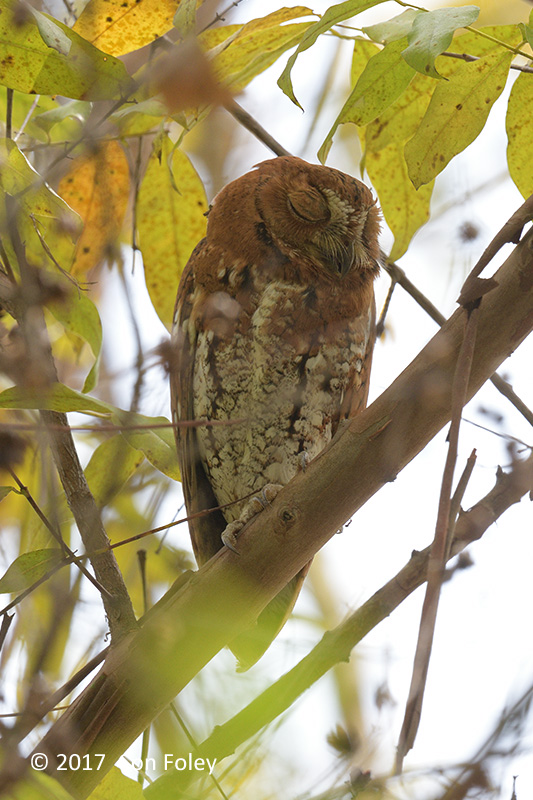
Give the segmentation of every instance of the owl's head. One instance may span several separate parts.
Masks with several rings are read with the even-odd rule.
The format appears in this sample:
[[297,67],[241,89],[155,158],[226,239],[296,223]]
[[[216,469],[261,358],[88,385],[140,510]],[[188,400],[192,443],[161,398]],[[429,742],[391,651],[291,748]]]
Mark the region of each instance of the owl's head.
[[282,157],[259,163],[256,174],[255,206],[266,233],[285,256],[292,260],[305,260],[337,277],[346,275],[353,270],[376,270],[379,253],[378,236],[380,224],[380,214],[370,190],[360,181],[335,169],[310,164],[296,157]]

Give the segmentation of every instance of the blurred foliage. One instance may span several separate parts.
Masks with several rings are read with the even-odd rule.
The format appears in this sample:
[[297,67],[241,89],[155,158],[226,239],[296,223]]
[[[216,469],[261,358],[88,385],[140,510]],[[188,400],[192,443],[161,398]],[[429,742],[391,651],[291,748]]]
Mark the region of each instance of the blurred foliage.
[[[158,413],[140,414],[148,369],[157,369],[139,346],[136,379],[129,409],[108,353],[122,348],[122,320],[102,331],[101,315],[114,275],[123,276],[123,251],[141,251],[147,289],[157,316],[169,328],[180,273],[205,229],[206,189],[189,155],[221,107],[296,46],[279,78],[280,89],[297,104],[291,73],[298,58],[324,35],[348,43],[353,52],[347,94],[317,155],[324,163],[337,133],[360,139],[363,154],[361,169],[367,171],[394,239],[392,259],[405,254],[416,231],[429,219],[433,184],[447,164],[477,138],[511,74],[518,75],[509,97],[506,123],[508,171],[524,198],[533,193],[532,72],[533,11],[528,19],[501,17],[501,3],[485,4],[478,20],[477,6],[422,10],[416,6],[381,24],[357,30],[357,15],[382,0],[347,0],[316,16],[307,6],[282,7],[242,24],[227,23],[221,6],[206,12],[200,0],[89,0],[76,21],[69,10],[64,21],[16,0],[0,0],[0,111],[5,137],[0,143],[0,273],[4,305],[0,322],[0,517],[3,570],[0,593],[24,594],[3,644],[1,667],[17,684],[17,696],[7,697],[25,713],[101,649],[107,626],[98,598],[50,534],[50,526],[80,555],[78,533],[58,479],[38,409],[69,413],[86,466],[86,477],[114,546],[161,525],[176,493],[171,479],[179,479],[170,422]],[[161,531],[117,548],[117,557],[138,616],[191,564],[189,553]],[[231,667],[213,680],[199,676],[188,699],[197,730],[205,735],[220,716],[233,712],[258,690],[253,680],[240,684]],[[342,669],[334,680],[347,716],[357,715],[356,732],[348,718],[329,738],[349,767],[357,763],[360,714],[356,674]],[[20,333],[20,316],[41,309],[59,378],[46,382],[32,372],[31,345]],[[243,787],[246,796],[271,797],[258,751],[243,751],[225,784]],[[328,797],[390,797],[386,783],[354,769],[348,782],[337,781]],[[191,746],[177,716],[160,716],[154,729],[158,752]],[[142,797],[142,788],[113,769],[94,793],[94,799]],[[21,799],[67,796],[63,789],[45,776],[36,774],[10,795]],[[233,141],[221,124],[206,150],[229,157]],[[138,548],[148,551],[146,593],[139,573]],[[216,784],[206,781],[194,796],[220,796]],[[329,620],[327,589],[320,583],[321,619]],[[481,785],[482,766],[465,791]],[[96,640],[89,642],[81,631],[87,626]],[[309,81],[319,83],[320,76],[311,70]]]

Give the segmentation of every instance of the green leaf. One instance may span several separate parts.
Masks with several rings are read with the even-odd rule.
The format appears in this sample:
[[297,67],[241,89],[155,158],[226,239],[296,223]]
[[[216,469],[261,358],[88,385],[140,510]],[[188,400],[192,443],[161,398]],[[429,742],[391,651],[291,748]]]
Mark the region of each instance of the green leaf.
[[[127,94],[131,86],[131,80],[122,62],[110,55],[103,53],[61,22],[46,14],[20,13],[24,8],[15,0],[0,0],[0,83],[18,91],[35,94],[60,95],[77,99],[115,99]],[[70,43],[69,53],[65,53],[67,47],[65,39]]]
[[[54,258],[65,271],[69,271],[74,255],[76,233],[80,230],[80,221],[78,215],[54,192],[50,189],[29,163],[13,141],[3,139],[0,143],[0,162],[2,166],[0,173],[0,187],[10,196],[17,196],[21,210],[18,221],[20,234],[26,249],[26,256],[36,265],[52,268],[52,263],[37,232],[36,227],[52,253]],[[0,221],[3,212],[0,208]],[[57,271],[55,265],[52,270]]]
[[379,197],[380,206],[384,217],[395,238],[390,257],[394,260],[399,259],[406,251],[415,232],[430,218],[430,203],[434,182],[424,185],[416,191],[410,179],[404,156],[402,143],[392,142],[378,151],[367,150],[365,164],[368,175]]
[[12,387],[0,393],[0,408],[44,409],[62,412],[75,412],[99,416],[108,417],[117,409],[113,406],[95,398],[91,398],[60,383],[54,383],[46,390],[27,389],[19,387]]
[[326,138],[318,154],[321,159],[329,149],[329,145],[339,124],[350,123],[360,126],[365,126],[391,105],[406,88],[416,72],[402,59],[402,51],[406,45],[404,39],[386,45],[381,51],[371,57]]
[[403,56],[406,62],[422,74],[439,79],[443,77],[437,71],[435,67],[435,58],[446,50],[452,41],[454,32],[459,28],[469,25],[476,20],[479,14],[479,8],[475,6],[466,6],[455,8],[445,8],[418,14],[408,36],[409,45],[404,51]]
[[411,179],[416,188],[430,181],[443,170],[452,158],[466,148],[481,133],[493,103],[502,93],[514,53],[500,49],[474,62],[461,64],[448,81],[441,81],[437,86],[425,115],[413,138],[406,143],[405,154]]
[[[104,777],[89,796],[87,800],[145,800],[145,795],[140,784],[136,781],[127,777],[117,767],[113,767]],[[58,798],[58,800],[63,800],[63,798]]]
[[173,26],[178,29],[182,37],[194,31],[196,24],[196,14],[197,0],[181,0],[173,19]]
[[294,54],[290,57],[282,74],[278,80],[278,84],[284,93],[297,105],[301,107],[295,96],[290,75],[295,62],[299,54],[310,48],[316,41],[320,35],[328,31],[337,24],[355,16],[366,9],[376,6],[386,0],[346,0],[348,1],[329,7],[318,22],[308,28]]
[[143,256],[146,283],[151,300],[163,324],[171,329],[176,294],[181,273],[198,241],[205,235],[207,202],[202,182],[185,153],[175,147],[165,132],[155,142],[138,195],[137,210],[137,221],[140,248]]
[[19,493],[14,487],[8,486],[0,486],[0,501],[4,499],[6,496],[12,492]]
[[20,592],[26,589],[45,575],[63,560],[63,551],[58,548],[46,548],[22,554],[12,563],[0,580],[0,593]]
[[[181,480],[177,459],[175,440],[173,431],[168,419],[164,417],[150,417],[139,414],[135,414],[128,412],[118,412],[113,419],[115,424],[123,426],[122,434],[130,446],[142,452],[154,467],[167,476],[175,480]],[[155,425],[164,425],[169,427],[151,427]]]
[[[531,25],[527,25],[523,23],[519,23],[519,27],[522,33],[524,38],[533,50],[533,28]],[[530,18],[531,21],[531,15]]]
[[[515,47],[519,45],[523,38],[518,25],[501,25],[497,26],[487,26],[474,30],[466,31],[453,39],[453,51],[457,53],[465,53],[480,57],[502,48],[502,46],[508,45]],[[458,66],[455,59],[443,57],[439,61],[439,71],[444,77],[448,77],[448,70],[454,71]]]
[[56,21],[44,14],[28,6],[26,7],[35,19],[40,34],[43,40],[47,45],[55,50],[61,55],[68,56],[70,52],[72,44],[71,40],[63,31]]
[[171,424],[168,419],[162,416],[152,417],[126,411],[76,391],[60,383],[55,383],[46,391],[39,391],[14,387],[7,389],[0,393],[0,408],[46,409],[64,412],[75,412],[110,418],[111,423],[121,429],[121,434],[131,447],[143,453],[153,466],[164,474],[176,480],[180,480],[174,437]]
[[36,115],[33,120],[35,124],[48,133],[58,124],[66,120],[73,119],[78,120],[80,124],[84,124],[92,109],[93,104],[85,101],[71,100],[52,109]]
[[84,393],[92,390],[97,383],[99,361],[102,343],[102,329],[100,317],[97,308],[90,298],[79,288],[68,282],[66,278],[61,278],[63,294],[59,299],[48,300],[45,305],[59,322],[69,331],[82,338],[90,347],[94,357],[94,362],[89,373],[86,378],[83,388]]
[[411,30],[415,19],[420,14],[425,12],[415,9],[408,9],[399,15],[387,21],[370,26],[361,28],[365,34],[375,42],[386,43],[394,42],[407,36]]
[[533,86],[532,75],[525,73],[520,73],[513,85],[509,98],[506,119],[506,128],[508,140],[507,155],[509,170],[512,179],[524,198],[528,198],[533,192],[533,128],[531,122],[531,110],[533,106]]
[[131,447],[122,435],[117,434],[101,443],[93,453],[89,462],[84,471],[91,491],[97,504],[101,508],[110,503],[114,497],[118,494],[126,482],[134,473],[144,459],[144,454],[140,451]]

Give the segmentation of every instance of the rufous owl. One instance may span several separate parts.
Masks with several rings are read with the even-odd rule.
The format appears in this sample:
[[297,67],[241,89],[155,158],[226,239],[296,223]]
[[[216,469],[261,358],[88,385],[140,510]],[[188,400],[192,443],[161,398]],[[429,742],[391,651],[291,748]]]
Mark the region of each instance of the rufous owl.
[[[175,426],[186,508],[189,515],[218,506],[232,505],[189,522],[194,555],[200,566],[212,557],[225,543],[234,542],[237,530],[250,515],[250,495],[256,493],[263,503],[329,443],[340,421],[361,411],[366,404],[375,325],[374,280],[378,272],[379,211],[369,189],[361,182],[335,169],[311,164],[295,157],[279,157],[262,163],[220,191],[208,212],[207,234],[192,253],[179,284],[172,337],[171,397],[173,421],[228,421],[228,425]],[[289,616],[308,569],[308,564],[262,612],[254,628],[240,635],[230,645],[244,669],[260,658]]]

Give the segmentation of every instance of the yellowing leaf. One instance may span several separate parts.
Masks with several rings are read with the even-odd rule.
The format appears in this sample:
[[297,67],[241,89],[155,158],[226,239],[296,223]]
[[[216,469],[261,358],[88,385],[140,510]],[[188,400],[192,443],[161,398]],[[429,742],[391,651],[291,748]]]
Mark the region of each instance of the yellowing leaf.
[[94,363],[84,383],[83,392],[87,392],[93,389],[97,380],[99,360],[102,342],[102,328],[99,314],[95,305],[87,295],[80,289],[63,279],[61,285],[63,292],[62,296],[47,301],[46,306],[60,323],[69,331],[87,342],[94,356]]
[[173,26],[173,20],[179,5],[180,0],[90,0],[72,29],[100,49],[114,56],[119,56],[141,48],[168,32]]
[[[43,245],[43,240],[55,259],[64,270],[70,270],[74,253],[74,238],[80,227],[80,220],[63,200],[45,184],[12,140],[1,140],[0,145],[0,186],[5,193],[18,198],[19,210],[17,222],[21,238],[24,242],[27,257],[35,266],[52,267],[52,262]],[[3,245],[9,250],[10,244],[7,236]],[[0,221],[4,213],[3,205],[0,209]],[[14,257],[13,264],[17,263]]]
[[240,91],[258,74],[274,63],[281,54],[299,42],[305,32],[314,23],[306,22],[289,25],[280,24],[291,19],[312,14],[308,7],[296,7],[294,8],[283,8],[264,17],[252,21],[243,26],[234,25],[208,30],[199,37],[200,44],[208,51],[213,51],[212,64],[215,76],[226,86],[230,87],[234,91]]
[[[467,53],[476,56],[481,57],[501,48],[500,42],[513,46],[518,46],[522,40],[522,35],[518,25],[500,25],[498,26],[484,26],[477,31],[471,30],[454,37],[451,47],[455,53]],[[455,64],[455,59],[442,57],[439,61],[438,71],[445,77],[449,76],[445,65]],[[453,70],[453,66],[448,66]]]
[[430,78],[416,74],[409,85],[399,98],[376,119],[366,127],[366,141],[367,149],[376,151],[382,149],[392,142],[405,143],[415,132],[426,111],[437,83]]
[[138,194],[137,211],[137,221],[140,247],[143,256],[146,284],[154,307],[163,323],[170,329],[178,284],[183,269],[194,247],[205,234],[207,202],[204,189],[199,177],[187,156],[178,149],[173,149],[173,144],[167,134],[163,134],[155,144]]
[[366,154],[365,166],[372,184],[378,193],[380,205],[385,219],[395,237],[390,256],[393,260],[400,258],[406,251],[415,232],[430,218],[430,201],[433,188],[433,181],[415,190],[409,177],[402,144],[392,143],[377,151],[368,150]]
[[171,426],[167,418],[161,416],[157,417],[151,417],[117,410],[113,417],[113,423],[123,426],[122,435],[131,447],[142,452],[151,464],[162,473],[175,480],[181,480],[178,464],[174,434]]
[[[119,800],[145,800],[145,796],[139,783],[123,775],[119,768],[113,767],[98,784],[94,790],[89,796],[88,800]],[[63,798],[58,798],[58,800],[63,800]]]
[[104,258],[120,232],[128,203],[130,186],[128,162],[121,146],[114,141],[99,144],[96,152],[74,159],[67,174],[62,179],[57,190],[64,199],[80,216],[84,223],[83,231],[78,239],[72,273],[78,277],[83,276]]
[[22,92],[37,94],[53,95],[57,94],[76,99],[114,99],[126,94],[131,84],[131,80],[123,64],[116,59],[103,53],[61,22],[43,14],[38,15],[42,31],[47,28],[49,34],[43,33],[49,42],[56,41],[53,47],[45,41],[35,18],[29,12],[24,16],[24,7],[14,0],[0,0],[0,83]]
[[88,396],[74,390],[61,383],[54,383],[45,391],[40,391],[18,387],[11,387],[0,393],[0,408],[45,409],[63,412],[75,412],[99,416],[109,417],[116,408],[104,402]]
[[357,81],[328,135],[319,153],[319,158],[325,157],[333,136],[339,124],[350,122],[362,127],[370,122],[395,101],[408,85],[415,73],[412,67],[407,64],[402,57],[402,52],[405,48],[406,41],[402,39],[388,44],[381,50],[369,59],[364,70]]
[[106,417],[121,430],[121,434],[132,448],[143,452],[152,465],[171,478],[179,480],[179,471],[172,427],[168,419],[162,416],[150,417],[125,411],[110,404],[72,389],[61,383],[56,383],[42,391],[12,387],[0,393],[0,408],[15,409],[47,409],[64,412],[77,412],[99,417]]
[[504,88],[513,52],[499,50],[474,62],[461,64],[448,81],[441,81],[435,90],[424,118],[412,139],[406,144],[405,155],[411,179],[416,188],[430,181],[443,170],[452,158],[466,148],[481,132],[493,104]]
[[0,579],[0,593],[7,593],[23,591],[45,575],[62,561],[63,554],[60,548],[48,548],[22,554],[13,562],[5,573]]
[[121,435],[117,434],[101,443],[93,453],[89,462],[84,471],[91,491],[97,504],[101,508],[111,502],[144,459],[144,454],[130,446]]
[[533,105],[533,85],[532,76],[526,73],[520,73],[513,85],[509,99],[506,120],[506,128],[508,140],[507,157],[510,175],[522,195],[527,199],[533,191],[533,130],[531,117]]

